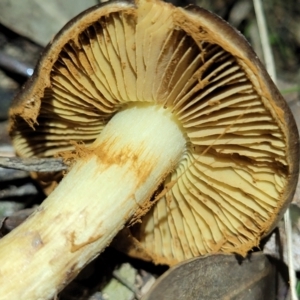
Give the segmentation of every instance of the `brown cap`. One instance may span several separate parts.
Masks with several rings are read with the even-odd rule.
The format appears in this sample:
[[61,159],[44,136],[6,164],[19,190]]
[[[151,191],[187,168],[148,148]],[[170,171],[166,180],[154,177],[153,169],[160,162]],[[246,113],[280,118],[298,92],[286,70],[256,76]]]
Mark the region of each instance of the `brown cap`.
[[[289,108],[245,39],[227,23],[208,11],[193,6],[183,9],[156,0],[135,2],[112,2],[91,8],[74,19],[65,26],[46,49],[32,78],[17,97],[11,110],[11,134],[18,153],[22,156],[53,156],[60,152],[73,149],[72,141],[91,144],[108,120],[119,110],[134,102],[146,102],[169,108],[177,119],[186,136],[186,150],[177,168],[170,174],[154,196],[152,203],[156,203],[147,215],[131,229],[135,247],[143,249],[145,256],[159,263],[173,264],[191,257],[218,252],[233,252],[245,255],[249,249],[258,245],[260,238],[268,233],[280,218],[291,199],[297,182],[298,170],[298,132]],[[127,251],[134,254],[134,247]]]

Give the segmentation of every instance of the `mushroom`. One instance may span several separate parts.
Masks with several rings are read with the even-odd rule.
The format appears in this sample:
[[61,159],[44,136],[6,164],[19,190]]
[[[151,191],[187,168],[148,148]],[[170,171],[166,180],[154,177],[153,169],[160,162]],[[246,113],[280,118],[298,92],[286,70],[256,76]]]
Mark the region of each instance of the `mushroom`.
[[[17,97],[10,111],[12,140],[18,155],[25,157],[49,157],[60,155],[72,164],[70,169],[56,188],[29,218],[0,241],[0,279],[1,299],[49,299],[56,295],[85,265],[99,254],[126,224],[136,224],[131,231],[133,244],[140,252],[136,255],[145,256],[157,263],[173,264],[190,257],[217,252],[233,252],[245,255],[251,248],[258,245],[260,238],[272,230],[291,199],[297,182],[298,170],[298,135],[295,123],[287,105],[244,38],[220,18],[202,9],[193,6],[183,9],[155,0],[141,0],[134,2],[118,1],[96,6],[84,12],[67,24],[49,44],[39,62],[34,74]],[[127,248],[129,254],[134,254],[132,248]]]

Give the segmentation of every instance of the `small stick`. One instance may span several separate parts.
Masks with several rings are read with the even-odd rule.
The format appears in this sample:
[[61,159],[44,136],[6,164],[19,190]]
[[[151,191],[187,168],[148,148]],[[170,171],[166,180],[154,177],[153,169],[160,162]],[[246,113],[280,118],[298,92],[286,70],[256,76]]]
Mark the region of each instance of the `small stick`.
[[[261,41],[267,71],[276,84],[276,72],[273,54],[271,48],[268,37],[268,33],[264,14],[262,5],[261,0],[253,0],[254,7],[258,25],[259,33]],[[296,274],[294,268],[293,258],[292,243],[292,233],[290,213],[290,208],[288,208],[284,215],[285,230],[287,241],[287,245],[285,245],[285,251],[287,252],[289,272],[291,296],[291,300],[297,300],[298,298],[296,294]]]
[[0,167],[5,168],[14,169],[31,172],[53,172],[65,170],[68,168],[61,158],[28,158],[8,157],[0,157]]
[[291,294],[291,300],[297,300],[298,298],[297,294],[296,293],[296,274],[294,269],[293,256],[293,251],[292,244],[293,246],[292,239],[292,230],[290,214],[290,208],[288,208],[284,215],[284,220],[286,236],[287,243],[286,248],[287,254],[287,258],[289,269],[289,282]]
[[265,64],[266,64],[266,68],[270,76],[275,83],[276,83],[276,72],[273,55],[271,47],[269,41],[268,32],[265,18],[262,5],[261,0],[253,0],[253,3],[256,17],[258,25],[258,31],[259,33],[262,46]]
[[140,298],[139,292],[138,292],[136,288],[132,287],[132,286],[126,279],[121,276],[115,271],[113,273],[113,277],[117,280],[122,284],[134,294],[135,299],[139,300]]
[[20,75],[27,78],[28,77],[30,77],[33,73],[33,68],[29,65],[18,60],[12,56],[9,55],[1,51],[0,52],[0,67],[6,70]]

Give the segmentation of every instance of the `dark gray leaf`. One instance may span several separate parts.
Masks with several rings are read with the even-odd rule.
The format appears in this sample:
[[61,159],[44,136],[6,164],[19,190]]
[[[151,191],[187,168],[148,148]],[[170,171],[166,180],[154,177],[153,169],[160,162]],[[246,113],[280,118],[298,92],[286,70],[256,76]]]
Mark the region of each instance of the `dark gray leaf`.
[[176,299],[195,300],[218,300],[222,299],[251,300],[274,300],[276,291],[275,282],[275,269],[269,261],[266,256],[259,252],[253,254],[247,258],[239,260],[233,255],[220,254],[196,258],[182,263],[170,269],[158,279],[148,294],[142,300],[172,300]]
[[0,0],[0,22],[12,30],[22,35],[43,46],[45,46],[67,21],[85,9],[98,3],[98,0],[63,0],[42,1],[40,0]]

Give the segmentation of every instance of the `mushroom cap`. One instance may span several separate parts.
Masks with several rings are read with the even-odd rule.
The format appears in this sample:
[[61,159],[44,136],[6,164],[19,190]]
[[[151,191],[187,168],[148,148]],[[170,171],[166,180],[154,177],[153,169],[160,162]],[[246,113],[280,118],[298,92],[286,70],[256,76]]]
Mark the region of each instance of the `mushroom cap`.
[[[251,248],[259,244],[259,240],[273,229],[291,200],[297,183],[299,162],[298,132],[292,115],[286,103],[248,43],[241,34],[217,16],[203,9],[193,6],[182,9],[157,0],[132,2],[121,1],[105,3],[87,10],[68,23],[49,44],[39,62],[34,74],[14,101],[10,112],[11,120],[11,135],[18,154],[27,157],[35,156],[44,157],[56,155],[61,152],[74,149],[74,143],[91,144],[111,117],[119,110],[134,102],[147,102],[162,106],[173,112],[186,136],[186,150],[174,173],[169,174],[147,205],[137,212],[131,223],[142,220],[130,228],[131,244],[123,246],[128,253],[161,263],[170,265],[195,256],[219,252],[246,254]],[[143,216],[151,205],[151,210]]]

